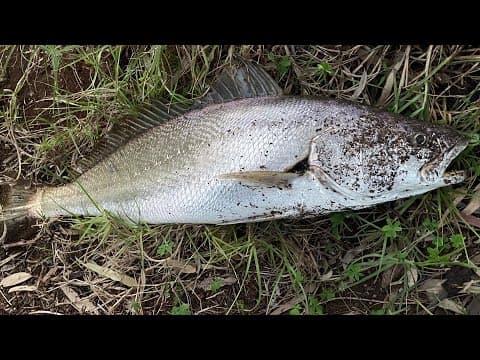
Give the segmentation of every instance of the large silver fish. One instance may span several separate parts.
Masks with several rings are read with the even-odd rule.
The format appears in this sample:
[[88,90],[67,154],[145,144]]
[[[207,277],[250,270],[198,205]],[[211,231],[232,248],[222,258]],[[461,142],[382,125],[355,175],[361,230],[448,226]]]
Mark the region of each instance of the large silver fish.
[[224,224],[310,216],[348,209],[358,209],[422,193],[464,180],[461,172],[445,172],[450,163],[467,146],[467,141],[455,131],[350,102],[308,97],[284,96],[276,83],[259,67],[248,64],[233,72],[224,72],[204,99],[189,109],[177,105],[167,106],[159,101],[142,111],[136,119],[128,121],[110,134],[93,157],[83,163],[90,168],[71,183],[63,186],[38,188],[33,194],[14,186],[4,198],[3,219],[27,216],[99,215],[103,210],[134,223],[199,223]]

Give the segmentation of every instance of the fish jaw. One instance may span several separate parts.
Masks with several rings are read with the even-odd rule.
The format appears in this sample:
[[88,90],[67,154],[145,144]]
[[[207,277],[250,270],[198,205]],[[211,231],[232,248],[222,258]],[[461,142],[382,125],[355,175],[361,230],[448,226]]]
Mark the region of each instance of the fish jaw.
[[442,156],[433,160],[422,167],[420,174],[422,181],[432,184],[436,184],[442,186],[457,184],[464,181],[465,177],[465,172],[462,170],[447,171],[447,169],[453,161],[468,145],[468,141],[465,139],[461,139],[447,152]]

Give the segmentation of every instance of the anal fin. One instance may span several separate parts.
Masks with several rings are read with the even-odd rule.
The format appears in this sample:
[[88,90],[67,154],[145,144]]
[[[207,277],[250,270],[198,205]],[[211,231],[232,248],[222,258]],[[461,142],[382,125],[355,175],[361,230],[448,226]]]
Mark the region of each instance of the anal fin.
[[287,210],[279,211],[272,210],[263,214],[254,215],[247,218],[241,218],[233,220],[221,222],[217,225],[230,225],[242,223],[248,223],[257,222],[270,221],[289,218],[293,218],[299,215],[298,209],[292,209]]
[[299,174],[286,172],[264,171],[252,171],[250,172],[241,172],[231,173],[225,174],[218,176],[219,179],[239,181],[247,183],[251,185],[268,186],[275,186],[279,187],[286,188],[290,187],[292,181],[300,176]]

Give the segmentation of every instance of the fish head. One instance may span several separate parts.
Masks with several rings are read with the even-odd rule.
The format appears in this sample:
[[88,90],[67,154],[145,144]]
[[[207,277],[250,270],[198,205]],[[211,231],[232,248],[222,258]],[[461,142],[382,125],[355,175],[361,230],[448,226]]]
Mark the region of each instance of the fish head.
[[447,185],[458,183],[464,180],[463,171],[446,171],[450,164],[465,148],[468,143],[465,137],[452,129],[416,121],[400,116],[383,112],[374,113],[370,112],[350,121],[348,125],[340,123],[327,127],[321,134],[314,139],[310,155],[310,165],[316,175],[325,185],[348,198],[361,201],[368,199],[374,202],[388,201],[419,194]]
[[468,141],[464,136],[452,129],[439,126],[425,126],[425,123],[415,122],[408,122],[403,124],[405,141],[404,141],[409,157],[407,158],[399,158],[399,167],[397,172],[396,181],[398,187],[408,187],[413,189],[418,188],[436,188],[452,184],[461,183],[464,179],[464,171],[446,171],[452,162],[468,145]]

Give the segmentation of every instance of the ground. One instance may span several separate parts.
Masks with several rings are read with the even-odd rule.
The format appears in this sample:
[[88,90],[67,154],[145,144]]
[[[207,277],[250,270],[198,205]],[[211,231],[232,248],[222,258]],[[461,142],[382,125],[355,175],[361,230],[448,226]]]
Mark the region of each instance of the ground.
[[311,314],[480,314],[480,257],[479,180],[480,48],[465,46],[16,46],[2,46],[0,51],[0,183],[22,182],[29,186],[57,185],[68,181],[69,170],[88,153],[113,124],[133,113],[139,105],[157,97],[178,99],[200,97],[222,67],[240,57],[257,61],[277,80],[286,93],[346,99],[379,107],[425,121],[454,127],[470,138],[470,144],[453,165],[467,171],[465,183],[360,211],[338,213],[309,220],[268,222],[227,226],[175,225],[130,227],[105,215],[97,218],[51,219],[8,223],[0,243],[0,314]]

